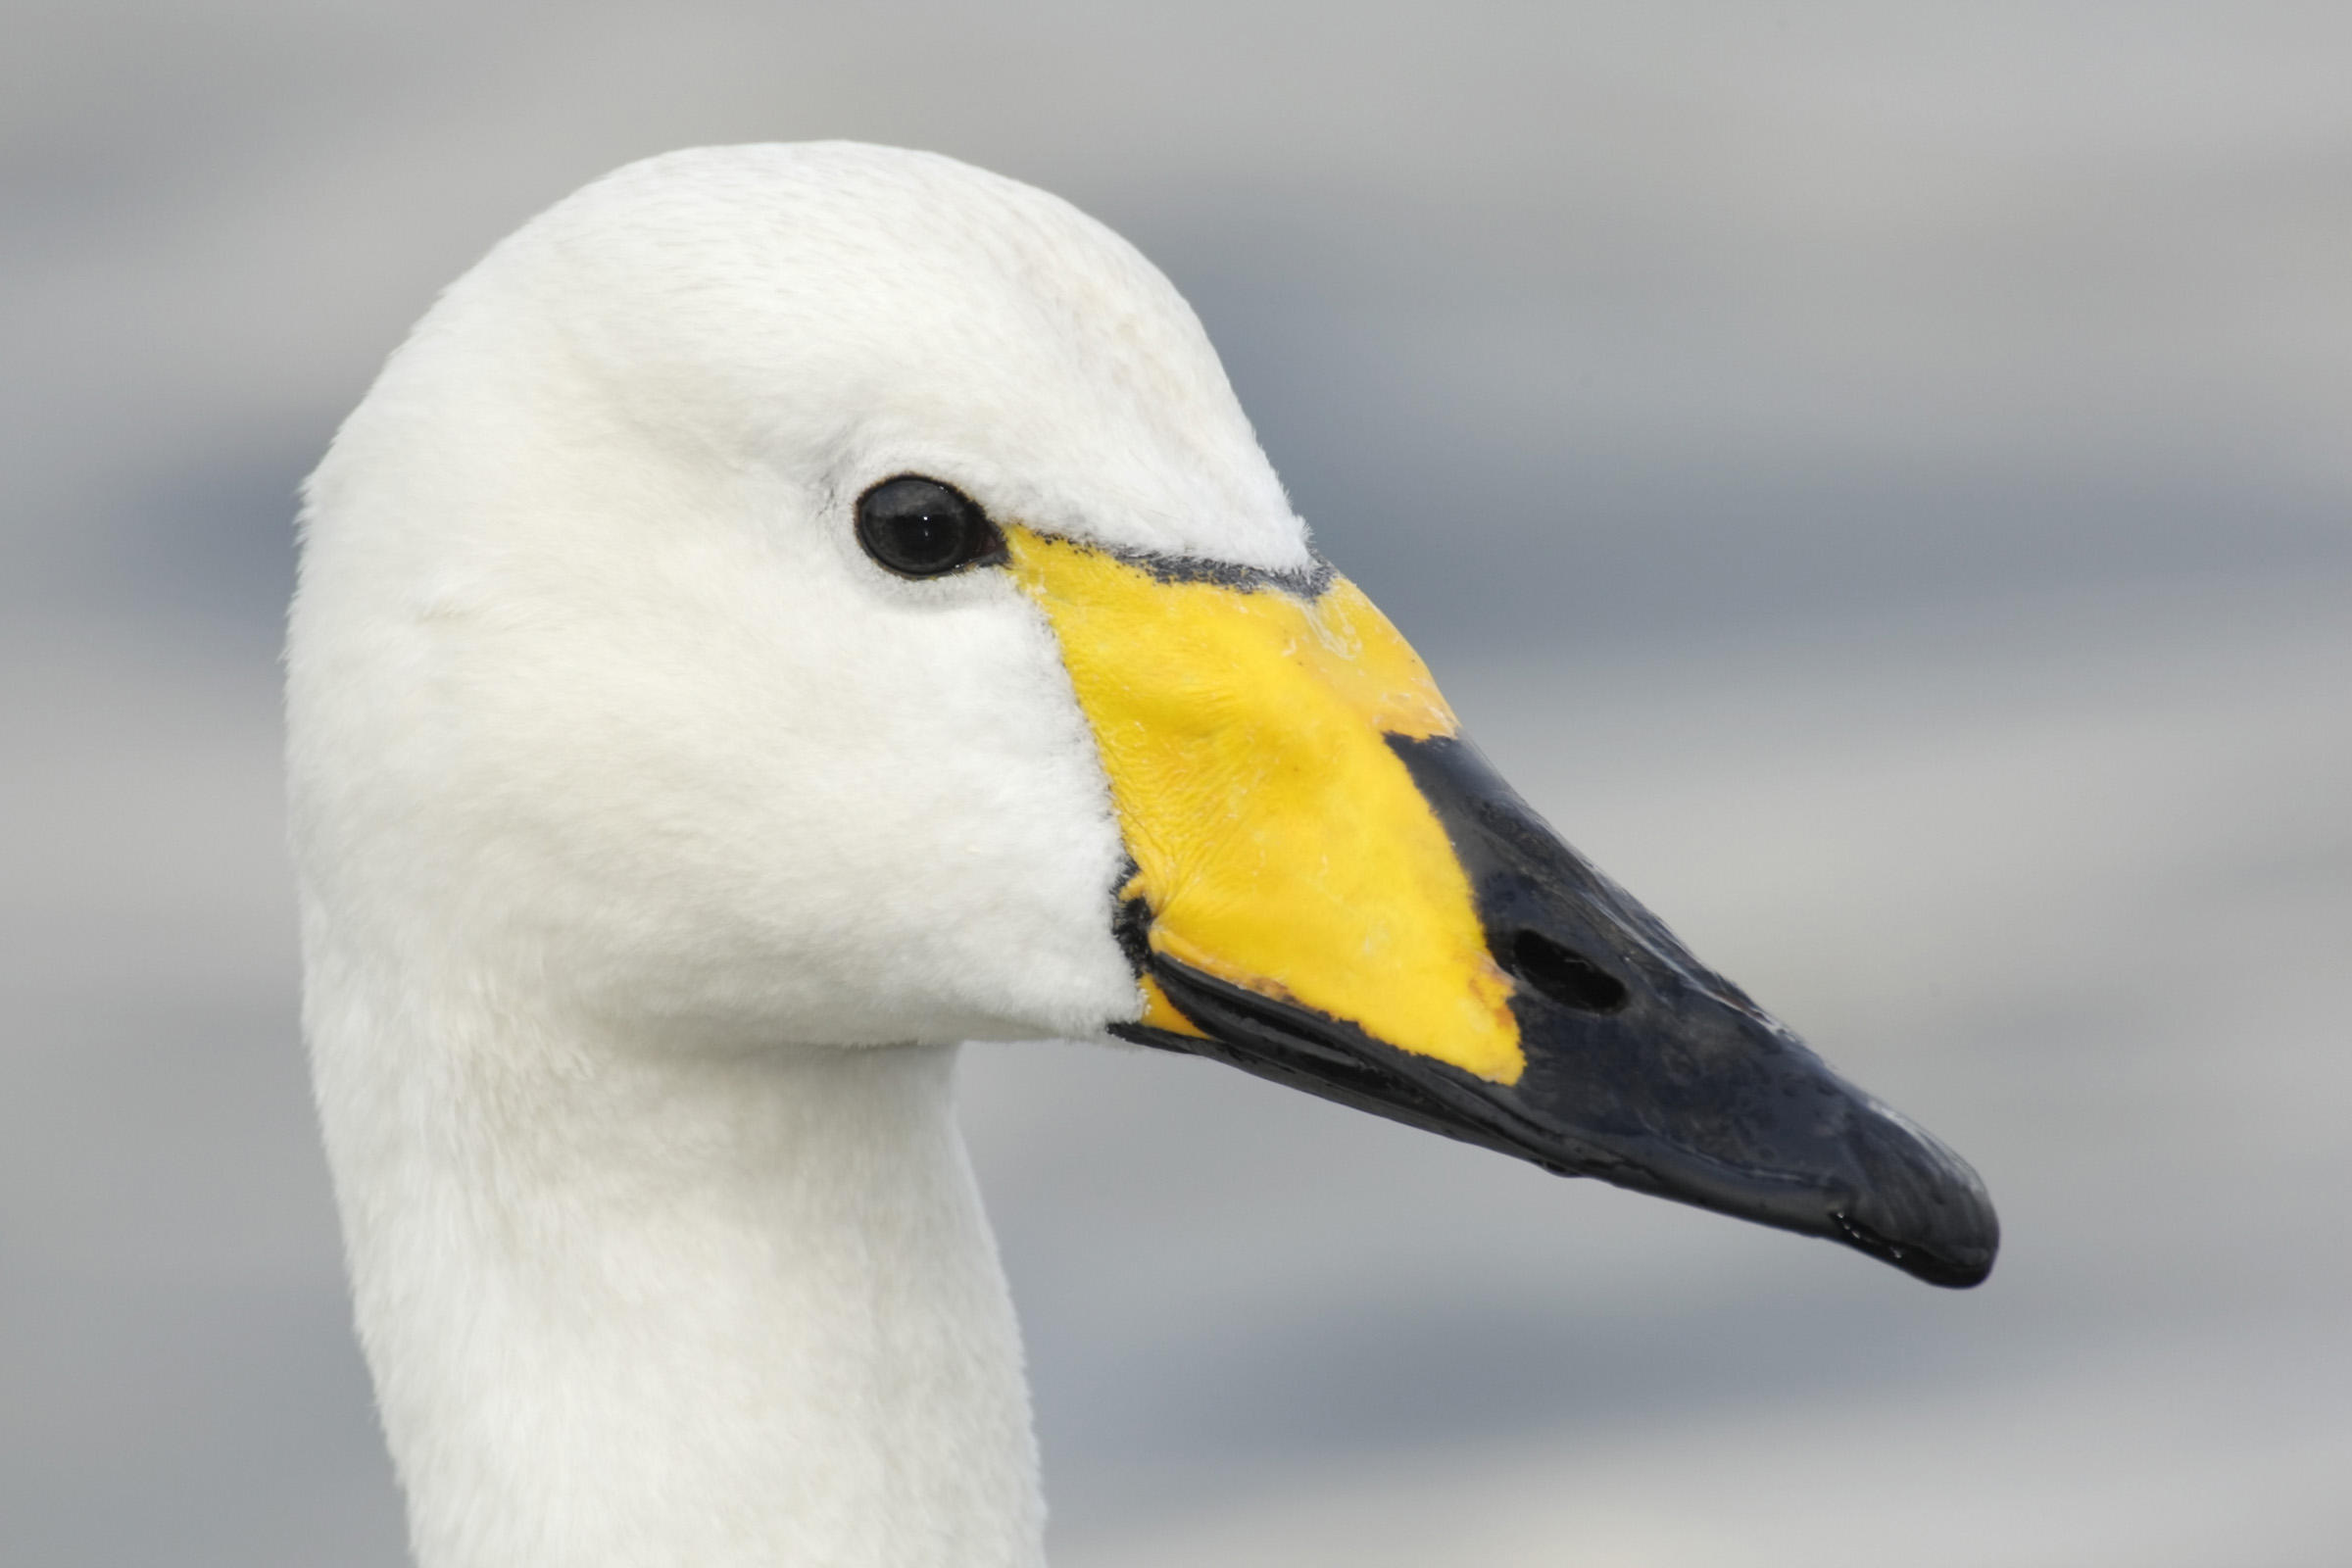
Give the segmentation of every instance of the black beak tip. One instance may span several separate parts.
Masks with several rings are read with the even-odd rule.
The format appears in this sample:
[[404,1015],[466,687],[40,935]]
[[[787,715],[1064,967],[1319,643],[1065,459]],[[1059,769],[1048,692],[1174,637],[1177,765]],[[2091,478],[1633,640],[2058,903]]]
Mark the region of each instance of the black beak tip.
[[1832,1210],[1828,1217],[1836,1238],[1931,1285],[1963,1290],[1983,1283],[1991,1272],[1999,1247],[1999,1222],[1985,1186],[1973,1168],[1938,1141],[1895,1113],[1874,1102],[1853,1151],[1867,1177],[1853,1200]]

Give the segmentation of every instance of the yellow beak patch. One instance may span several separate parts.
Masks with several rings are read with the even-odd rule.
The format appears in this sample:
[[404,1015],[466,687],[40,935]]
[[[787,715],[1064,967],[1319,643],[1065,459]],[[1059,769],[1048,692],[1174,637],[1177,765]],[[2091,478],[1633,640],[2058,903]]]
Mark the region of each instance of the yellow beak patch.
[[[1006,525],[1011,574],[1047,615],[1098,745],[1136,875],[1120,897],[1146,902],[1152,949],[1228,983],[1353,1024],[1375,1039],[1507,1085],[1525,1070],[1508,978],[1490,956],[1467,877],[1443,827],[1385,736],[1424,739],[1454,734],[1458,724],[1419,658],[1360,590],[1339,576],[1311,597],[1280,586],[1174,578],[1103,551]],[[1199,1036],[1147,975],[1142,1022]]]

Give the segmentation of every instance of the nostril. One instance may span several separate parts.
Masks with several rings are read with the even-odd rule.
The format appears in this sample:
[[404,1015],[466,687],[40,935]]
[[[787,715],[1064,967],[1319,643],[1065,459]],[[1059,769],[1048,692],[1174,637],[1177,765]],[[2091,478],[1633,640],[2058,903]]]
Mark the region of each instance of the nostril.
[[1516,977],[1563,1006],[1591,1013],[1612,1013],[1624,1007],[1629,1000],[1628,988],[1601,966],[1536,931],[1523,929],[1512,935],[1503,956],[1505,967]]

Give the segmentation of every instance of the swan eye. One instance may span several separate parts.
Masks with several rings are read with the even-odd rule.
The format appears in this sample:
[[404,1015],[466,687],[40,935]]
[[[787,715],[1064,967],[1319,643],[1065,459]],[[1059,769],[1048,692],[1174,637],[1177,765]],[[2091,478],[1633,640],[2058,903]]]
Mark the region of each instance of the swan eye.
[[876,483],[859,498],[857,509],[856,534],[866,553],[889,571],[910,578],[927,578],[951,572],[975,564],[992,564],[1005,560],[1004,539],[976,503],[950,485],[918,475],[901,475]]

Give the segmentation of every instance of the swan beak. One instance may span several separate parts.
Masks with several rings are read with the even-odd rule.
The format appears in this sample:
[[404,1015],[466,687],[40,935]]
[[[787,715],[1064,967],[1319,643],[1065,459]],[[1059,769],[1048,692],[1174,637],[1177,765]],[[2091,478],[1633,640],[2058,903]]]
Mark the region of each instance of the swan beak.
[[1982,1180],[1942,1144],[1840,1077],[1735,986],[1700,964],[1657,919],[1563,842],[1469,745],[1418,658],[1359,590],[1327,570],[1295,579],[1128,558],[1015,528],[1006,530],[1013,576],[1047,615],[1097,741],[1133,863],[1119,890],[1116,929],[1139,975],[1140,1017],[1109,1026],[1124,1039],[1212,1057],[1316,1095],[1539,1164],[1857,1248],[1936,1286],[1972,1287],[1989,1274],[1998,1224]]

